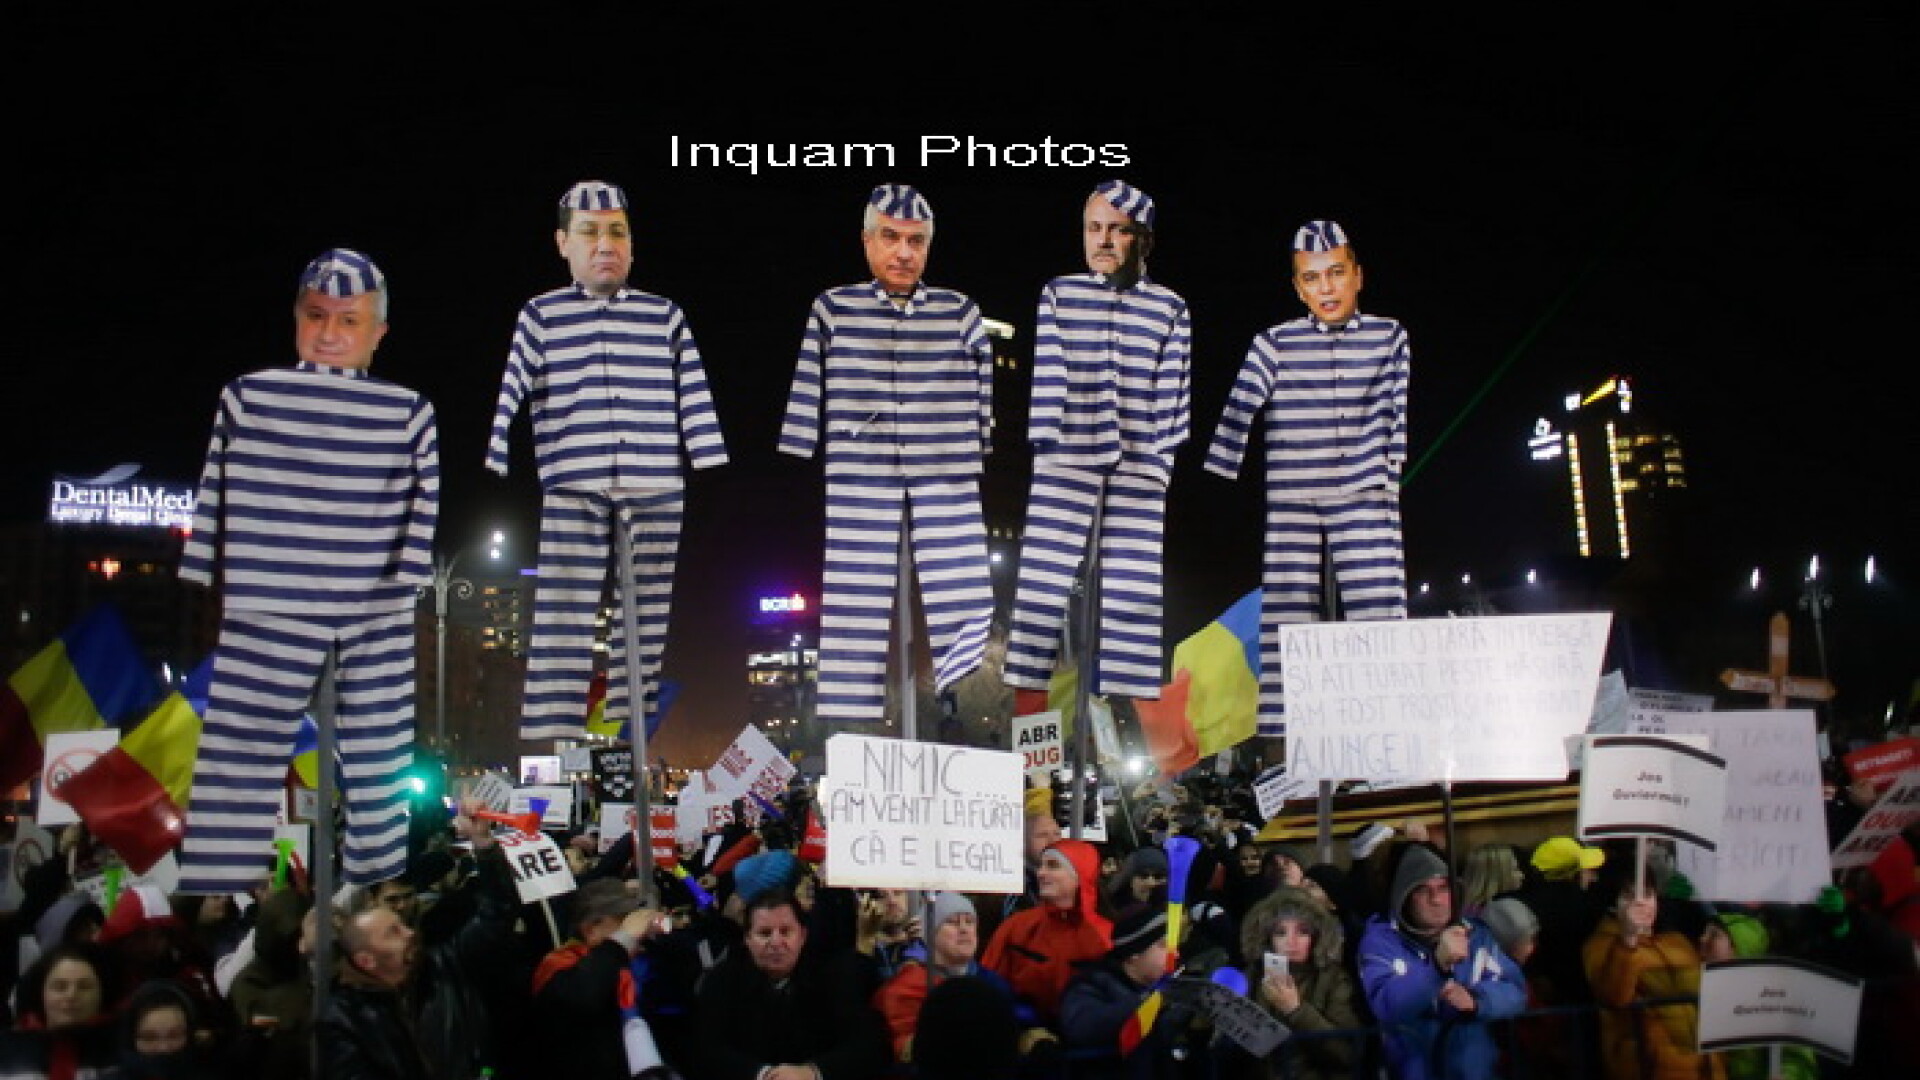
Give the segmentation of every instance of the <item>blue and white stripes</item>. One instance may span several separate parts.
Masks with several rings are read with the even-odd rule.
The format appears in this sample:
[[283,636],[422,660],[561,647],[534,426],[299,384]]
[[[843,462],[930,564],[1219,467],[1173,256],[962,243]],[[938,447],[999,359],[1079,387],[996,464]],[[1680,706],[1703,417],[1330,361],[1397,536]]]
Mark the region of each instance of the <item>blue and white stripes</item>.
[[868,204],[879,213],[900,220],[932,222],[933,216],[929,203],[919,191],[911,186],[902,184],[884,184],[875,187],[869,195]]
[[1204,467],[1228,479],[1238,475],[1256,412],[1264,417],[1266,512],[1259,729],[1262,735],[1284,735],[1279,625],[1321,617],[1321,550],[1324,543],[1346,619],[1404,618],[1406,609],[1398,487],[1405,460],[1409,349],[1406,331],[1393,319],[1359,314],[1335,327],[1308,316],[1273,327],[1254,339],[1218,426]]
[[1046,688],[1056,662],[1069,596],[1087,551],[1093,507],[1103,507],[1096,692],[1154,699],[1162,686],[1161,577],[1165,502],[1176,451],[1190,436],[1191,327],[1185,300],[1164,286],[1145,281],[1118,293],[1093,274],[1058,277],[1043,289],[1038,312],[1029,429],[1034,465],[1005,673],[1010,686]]
[[884,716],[889,628],[893,620],[900,529],[909,528],[939,689],[943,690],[980,665],[991,623],[993,600],[977,477],[990,444],[992,349],[976,305],[963,294],[919,284],[911,297],[896,305],[875,281],[830,290],[816,299],[806,326],[778,448],[784,453],[811,458],[825,441],[827,546],[822,588],[818,716],[831,723],[879,722]]
[[533,298],[520,313],[500,391],[486,459],[486,468],[504,476],[508,468],[508,438],[513,418],[525,401],[531,413],[537,467],[542,489],[600,492],[616,489],[657,489],[682,487],[682,448],[694,469],[726,464],[726,449],[697,346],[681,309],[668,299],[626,287],[604,300],[575,285]]
[[435,414],[424,396],[358,371],[303,363],[293,368],[257,372],[233,381],[222,394],[199,488],[193,531],[182,553],[180,578],[211,587],[219,577],[224,609],[340,616],[412,605],[429,578],[440,482]]
[[1232,480],[1238,473],[1256,413],[1264,419],[1268,491],[1284,491],[1294,501],[1380,489],[1397,491],[1406,452],[1406,409],[1409,356],[1407,334],[1397,321],[1378,316],[1357,314],[1342,327],[1331,328],[1311,318],[1297,319],[1268,329],[1255,338],[1230,394],[1205,463],[1206,470]]
[[370,258],[356,251],[341,248],[330,250],[313,259],[304,269],[300,277],[300,287],[337,298],[348,298],[385,288],[385,277]]
[[419,588],[427,582],[438,508],[439,474],[436,424],[431,405],[417,393],[351,370],[305,364],[238,378],[223,391],[201,482],[195,525],[182,558],[182,579],[222,587],[224,614],[210,700],[199,749],[181,872],[183,893],[227,893],[257,885],[269,865],[274,818],[295,736],[330,648],[337,654],[338,732],[344,768],[348,823],[346,869],[349,880],[365,883],[396,875],[406,866],[406,811],[401,780],[412,749],[414,722],[414,611]]
[[559,205],[564,208],[577,211],[594,211],[629,210],[629,204],[624,190],[616,185],[601,181],[582,181],[572,186],[561,198]]

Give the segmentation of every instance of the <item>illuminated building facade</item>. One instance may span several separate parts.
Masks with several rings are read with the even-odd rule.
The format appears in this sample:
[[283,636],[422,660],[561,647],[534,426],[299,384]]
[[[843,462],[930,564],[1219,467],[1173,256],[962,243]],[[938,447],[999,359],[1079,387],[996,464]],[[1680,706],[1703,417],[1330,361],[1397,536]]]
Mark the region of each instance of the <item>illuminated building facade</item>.
[[820,740],[812,730],[818,680],[818,624],[817,601],[797,591],[784,595],[758,597],[751,619],[750,649],[747,655],[747,720],[783,750],[810,747]]
[[1687,486],[1678,438],[1649,424],[1635,409],[1634,391],[1627,377],[1613,377],[1587,393],[1567,395],[1560,424],[1545,416],[1537,421],[1529,441],[1530,455],[1535,462],[1555,464],[1563,468],[1576,548],[1582,558],[1629,559],[1663,534],[1672,516],[1671,504]]

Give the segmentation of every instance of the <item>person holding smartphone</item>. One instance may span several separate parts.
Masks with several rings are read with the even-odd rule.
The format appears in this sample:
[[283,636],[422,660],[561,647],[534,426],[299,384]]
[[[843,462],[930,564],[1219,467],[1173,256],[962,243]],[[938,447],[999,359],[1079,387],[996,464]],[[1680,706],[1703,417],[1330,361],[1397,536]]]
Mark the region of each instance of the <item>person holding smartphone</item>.
[[1314,1033],[1350,1031],[1363,1025],[1355,1003],[1355,982],[1342,963],[1343,937],[1338,920],[1325,905],[1301,888],[1280,887],[1253,905],[1241,922],[1241,949],[1249,964],[1246,977],[1249,995],[1294,1033],[1272,1056],[1235,1073],[1251,1077],[1289,1076],[1309,1080],[1349,1076],[1356,1060],[1357,1043],[1352,1037],[1333,1034],[1317,1037]]

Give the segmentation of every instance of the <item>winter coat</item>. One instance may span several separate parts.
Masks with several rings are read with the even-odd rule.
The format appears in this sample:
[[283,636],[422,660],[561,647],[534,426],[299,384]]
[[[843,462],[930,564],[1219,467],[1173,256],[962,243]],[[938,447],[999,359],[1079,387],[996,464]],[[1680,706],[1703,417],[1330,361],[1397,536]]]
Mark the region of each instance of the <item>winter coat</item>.
[[882,1076],[889,1062],[884,1025],[862,989],[869,973],[854,954],[844,952],[812,962],[804,959],[784,985],[776,985],[742,948],[735,949],[703,978],[697,990],[695,1011],[696,1059],[681,1067],[683,1074],[703,1080],[754,1080],[766,1065],[807,1062],[816,1066],[825,1080],[868,1080]]
[[399,993],[356,979],[335,985],[316,1032],[321,1058],[321,1075],[333,1080],[430,1080],[430,1075]]
[[[1407,850],[1391,884],[1389,914],[1369,918],[1359,948],[1361,986],[1381,1032],[1382,1045],[1390,1073],[1400,1080],[1426,1080],[1431,1077],[1478,1078],[1495,1075],[1498,1050],[1487,1022],[1515,1016],[1526,1007],[1526,985],[1518,965],[1500,949],[1490,930],[1483,923],[1469,922],[1468,955],[1449,969],[1441,970],[1434,956],[1434,940],[1412,932],[1402,917],[1407,899],[1418,884],[1447,870],[1440,857],[1422,846]],[[1470,991],[1477,1007],[1472,1014],[1461,1014],[1439,1000],[1440,992],[1449,978]],[[1445,1034],[1443,1060],[1434,1060]]]
[[922,961],[908,961],[875,992],[872,1003],[886,1023],[894,1056],[897,1061],[910,1061],[911,1042],[917,1030],[920,1010],[934,987],[952,977],[970,976],[981,980],[1003,995],[1026,1027],[1031,1025],[1031,1015],[1021,1016],[1023,1009],[1017,1006],[1010,986],[997,973],[970,962],[966,971],[958,974],[940,974]]
[[1630,949],[1622,942],[1618,921],[1611,915],[1604,917],[1584,945],[1585,972],[1600,1012],[1602,1058],[1612,1080],[1725,1080],[1724,1060],[1717,1054],[1700,1055],[1697,1050],[1698,1007],[1692,1003],[1677,1003],[1630,1010],[1636,1000],[1698,995],[1702,961],[1688,937],[1674,930],[1659,930]]
[[1053,846],[1073,865],[1078,876],[1078,891],[1073,908],[1044,905],[1018,912],[1001,924],[982,953],[979,963],[1001,975],[1044,1024],[1052,1026],[1057,1022],[1061,997],[1074,972],[1074,963],[1102,958],[1110,946],[1111,924],[1097,912],[1098,850],[1085,841],[1065,839]]

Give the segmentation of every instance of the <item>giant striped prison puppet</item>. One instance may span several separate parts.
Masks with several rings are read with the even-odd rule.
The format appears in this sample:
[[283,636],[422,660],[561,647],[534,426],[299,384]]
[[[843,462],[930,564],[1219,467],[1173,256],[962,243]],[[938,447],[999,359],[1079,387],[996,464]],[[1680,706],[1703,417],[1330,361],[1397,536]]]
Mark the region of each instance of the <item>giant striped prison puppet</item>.
[[862,238],[874,279],[826,291],[816,298],[807,321],[778,446],[780,452],[811,458],[825,443],[826,545],[822,584],[817,716],[831,724],[884,718],[888,645],[898,576],[900,529],[907,529],[923,602],[937,690],[942,691],[980,665],[991,624],[993,601],[978,481],[990,445],[992,350],[980,312],[970,297],[922,282],[932,235],[933,216],[925,198],[906,185],[882,185],[869,195]]
[[369,375],[371,357],[387,330],[387,284],[377,266],[358,252],[336,248],[311,261],[301,276],[294,311],[297,365],[245,375],[228,384],[220,398],[179,576],[220,590],[222,621],[190,801],[179,891],[194,894],[238,893],[260,883],[272,861],[275,818],[298,731],[330,651],[337,661],[335,720],[346,810],[344,873],[348,882],[367,883],[398,876],[407,866],[408,823],[405,780],[414,745],[415,606],[429,578],[440,482],[435,411],[422,395]]
[[606,707],[609,722],[635,711],[642,719],[656,709],[684,505],[683,461],[700,470],[727,463],[726,450],[698,349],[683,311],[671,300],[628,287],[632,250],[627,198],[619,186],[586,180],[561,198],[555,244],[572,271],[573,284],[530,299],[518,315],[495,413],[485,466],[498,475],[509,471],[509,428],[523,404],[529,409],[538,477],[543,491],[534,619],[528,650],[521,735],[524,740],[579,738],[584,734],[593,666],[596,619],[613,566],[619,510],[627,513],[633,557],[642,686],[637,710],[631,710],[623,634],[612,634]]
[[1344,617],[1355,620],[1405,618],[1406,608],[1399,487],[1406,457],[1409,348],[1406,332],[1396,320],[1357,311],[1363,271],[1343,229],[1335,222],[1317,219],[1299,228],[1292,244],[1293,285],[1310,315],[1271,327],[1255,338],[1235,382],[1205,461],[1206,470],[1230,479],[1237,477],[1256,415],[1264,422],[1266,504],[1259,726],[1262,735],[1284,734],[1279,628],[1282,623],[1313,621],[1321,612],[1323,540]]
[[1161,656],[1163,519],[1175,452],[1190,432],[1190,323],[1187,305],[1177,293],[1145,277],[1145,260],[1154,239],[1155,206],[1151,197],[1122,181],[1102,182],[1085,202],[1082,231],[1089,273],[1056,277],[1042,290],[1037,317],[1029,428],[1033,470],[1004,679],[1009,685],[1045,690],[1055,666],[1073,582],[1088,548],[1095,505],[1101,508],[1094,692],[1157,699],[1163,681]]

